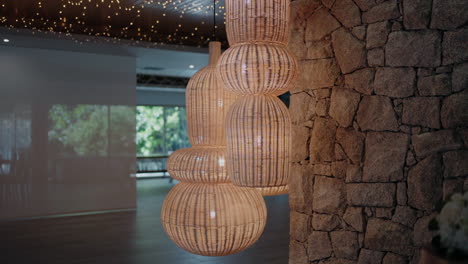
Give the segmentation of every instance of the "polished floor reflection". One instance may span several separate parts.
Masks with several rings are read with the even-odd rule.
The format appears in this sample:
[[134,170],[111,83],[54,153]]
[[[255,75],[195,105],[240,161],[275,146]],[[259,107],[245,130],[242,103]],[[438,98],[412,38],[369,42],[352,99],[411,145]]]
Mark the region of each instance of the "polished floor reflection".
[[264,263],[273,264],[286,264],[288,259],[289,223],[289,212],[287,196],[267,197],[268,221],[264,234],[254,246],[238,254],[225,257],[205,257],[193,255],[178,248],[171,242],[162,229],[160,222],[159,214],[164,197],[173,185],[166,180],[139,180],[138,184],[138,211],[56,218],[0,222],[0,263],[10,264],[37,263],[95,263],[176,264],[260,264]]

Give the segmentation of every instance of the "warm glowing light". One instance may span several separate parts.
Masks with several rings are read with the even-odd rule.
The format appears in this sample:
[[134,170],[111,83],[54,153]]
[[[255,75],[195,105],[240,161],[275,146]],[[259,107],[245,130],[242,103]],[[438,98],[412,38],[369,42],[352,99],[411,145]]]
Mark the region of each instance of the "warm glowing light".
[[191,69],[194,69],[196,67],[193,65],[189,65],[190,70]]
[[3,39],[3,42],[8,43],[11,41],[8,39]]

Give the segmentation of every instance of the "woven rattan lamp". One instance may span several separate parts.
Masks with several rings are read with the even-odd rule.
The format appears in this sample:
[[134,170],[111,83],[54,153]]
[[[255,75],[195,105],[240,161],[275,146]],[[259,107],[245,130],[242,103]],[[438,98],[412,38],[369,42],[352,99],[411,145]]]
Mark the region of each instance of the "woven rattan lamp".
[[297,61],[286,48],[288,37],[289,11],[289,0],[226,0],[226,25],[230,47],[221,57],[218,65],[217,70],[227,90],[240,95],[228,112],[226,124],[227,136],[227,150],[226,163],[228,167],[228,172],[234,184],[241,186],[258,188],[265,196],[286,193],[289,175],[289,161],[291,149],[291,122],[288,110],[285,106],[276,96],[287,91],[297,75]]
[[226,90],[216,76],[215,67],[221,53],[221,44],[217,42],[210,42],[210,64],[195,74],[188,83],[186,95],[189,137],[192,147],[176,151],[170,157],[167,164],[167,168],[172,177],[181,181],[170,191],[163,204],[161,215],[163,227],[170,238],[180,247],[195,254],[209,256],[222,256],[236,253],[245,249],[253,244],[261,235],[266,223],[266,207],[260,192],[251,188],[242,188],[232,184],[226,170],[225,154],[226,150],[225,119],[227,110],[234,100],[234,95]]

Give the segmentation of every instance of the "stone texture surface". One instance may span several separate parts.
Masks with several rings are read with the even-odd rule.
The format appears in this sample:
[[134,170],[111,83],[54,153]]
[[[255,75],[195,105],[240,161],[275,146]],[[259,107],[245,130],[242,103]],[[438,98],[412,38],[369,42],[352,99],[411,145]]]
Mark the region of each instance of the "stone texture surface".
[[354,129],[349,129],[339,128],[336,133],[336,137],[337,143],[341,145],[345,153],[355,164],[359,164],[361,161],[365,137],[363,133],[355,131]]
[[383,21],[396,18],[400,16],[400,14],[397,0],[390,0],[382,3],[373,7],[368,11],[363,13],[362,18],[364,23],[372,23],[380,21]]
[[354,183],[346,184],[346,190],[347,200],[349,205],[358,206],[370,206],[391,207],[394,205],[396,186],[392,183],[362,183],[358,184]]
[[333,89],[332,95],[331,97],[330,108],[329,112],[331,117],[335,119],[341,127],[346,127],[350,126],[352,122],[360,100],[360,95],[348,89]]
[[381,263],[382,260],[385,253],[384,252],[376,251],[371,250],[363,248],[360,252],[358,262],[358,264],[372,264]]
[[448,96],[443,101],[441,112],[442,127],[446,128],[451,128],[465,126],[468,124],[468,89],[462,92]]
[[367,130],[380,131],[398,131],[398,124],[394,110],[392,106],[391,100],[387,97],[381,96],[364,96],[361,101],[357,114],[357,121],[362,130],[367,131]]
[[404,17],[403,16],[404,25],[406,29],[423,29],[427,28],[430,20],[431,8],[431,1],[423,0],[413,0],[409,1],[403,1]]
[[435,31],[415,31],[413,32],[397,31],[389,34],[389,38],[386,47],[386,54],[385,60],[387,65],[393,67],[406,66],[429,67],[436,67],[440,65],[441,61],[441,48],[440,41],[441,37],[439,33]]
[[437,152],[452,150],[460,148],[462,144],[461,140],[457,136],[454,130],[440,130],[435,132],[430,132],[412,136],[412,143],[414,147],[415,152],[418,158],[422,158]]
[[346,74],[345,77],[345,83],[347,87],[353,89],[358,92],[364,94],[371,95],[373,90],[373,84],[375,71],[374,70],[369,68],[365,68],[365,69],[358,70],[350,74]]
[[403,103],[403,108],[402,123],[406,124],[419,126],[433,128],[440,128],[440,122],[439,118],[440,114],[440,99],[436,97],[412,97],[414,98],[405,99]]
[[366,62],[366,54],[365,50],[364,43],[355,37],[349,32],[346,30],[341,28],[332,33],[332,41],[337,61],[340,68],[343,73],[349,73],[364,67]]
[[455,177],[468,176],[468,150],[460,150],[458,151],[450,151],[443,154],[444,170],[444,177],[449,178]]
[[320,213],[338,214],[343,212],[346,205],[345,185],[343,181],[338,179],[321,176],[316,176],[315,181],[313,195],[314,204],[313,206],[313,210]]
[[335,138],[336,126],[334,121],[329,119],[321,118],[317,118],[314,123],[311,139],[311,146],[315,146],[310,148],[310,159],[317,162],[324,161],[332,161],[334,158],[334,150]]
[[346,231],[334,231],[330,233],[332,244],[334,254],[337,258],[350,259],[357,259],[358,256],[359,246],[356,232]]
[[336,0],[331,10],[332,14],[346,27],[351,27],[356,26],[361,24],[361,16],[359,8],[356,5],[352,0]]
[[448,30],[453,29],[465,24],[468,20],[467,13],[468,15],[468,7],[465,0],[433,0],[433,11],[431,24],[431,28],[442,29]]
[[412,230],[399,224],[393,222],[388,220],[384,220],[376,218],[371,218],[367,225],[364,244],[366,248],[379,251],[388,251],[396,253],[403,255],[412,255]]
[[290,235],[292,239],[297,240],[303,242],[307,239],[307,236],[309,232],[310,224],[310,217],[306,214],[304,214],[296,212],[292,212],[290,216],[290,231],[291,229]]
[[376,94],[383,95],[391,97],[406,97],[410,96],[414,94],[415,71],[411,68],[378,68],[375,75],[374,89]]
[[324,8],[319,8],[307,19],[307,23],[305,35],[305,41],[314,41],[323,39],[324,37],[328,35],[335,30],[340,27],[339,22]]
[[420,95],[423,96],[449,95],[451,92],[451,83],[450,74],[439,74],[431,76],[423,77],[418,79],[417,87]]
[[367,30],[366,47],[369,49],[383,46],[387,42],[387,38],[390,31],[390,25],[388,21],[381,21],[383,22],[379,22],[368,25]]
[[442,163],[440,155],[435,154],[428,157],[421,161],[408,172],[408,204],[415,208],[428,211],[434,209],[442,199],[442,180],[443,178]]
[[358,232],[363,232],[364,228],[364,218],[363,211],[362,207],[348,207],[343,217],[343,220]]
[[455,63],[460,63],[464,61],[468,60],[468,49],[466,49],[466,44],[468,40],[468,29],[462,29],[452,32],[448,32],[444,33],[444,37],[442,45],[443,47],[443,64],[445,65]]
[[403,178],[403,168],[409,141],[409,136],[402,133],[378,132],[370,132],[366,139],[366,155],[363,173],[363,181],[368,182],[386,182],[400,180]]
[[[313,231],[308,238],[308,247],[307,251],[308,255],[308,259],[311,261],[323,259],[331,256],[332,252],[332,248],[329,236],[327,232],[325,232]],[[303,262],[306,263],[308,262]]]
[[290,207],[292,211],[290,264],[404,263],[418,264],[420,247],[430,242],[431,234],[427,229],[428,223],[436,214],[436,206],[456,192],[468,191],[468,118],[468,68],[467,29],[468,7],[462,0],[292,0],[291,40],[288,45],[301,62],[299,82],[291,86],[291,112],[294,132],[290,187]]

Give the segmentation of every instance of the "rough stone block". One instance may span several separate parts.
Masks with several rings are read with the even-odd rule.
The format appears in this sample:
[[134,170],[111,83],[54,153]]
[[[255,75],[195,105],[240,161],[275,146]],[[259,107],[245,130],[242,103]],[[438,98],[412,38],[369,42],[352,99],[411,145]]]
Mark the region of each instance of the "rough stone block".
[[406,257],[400,255],[389,252],[388,252],[383,259],[382,264],[406,264],[407,262],[407,257]]
[[350,183],[346,184],[347,192],[347,200],[349,205],[360,206],[370,206],[391,207],[395,204],[395,193],[396,189],[395,184],[391,183]]
[[430,20],[431,12],[431,1],[423,0],[412,0],[410,1],[403,1],[403,8],[404,12],[403,19],[404,25],[406,29],[423,29],[427,28]]
[[353,129],[348,129],[338,128],[336,135],[336,139],[338,143],[342,146],[347,156],[351,159],[353,163],[358,164],[360,163],[362,156],[363,149],[365,136],[364,134]]
[[364,228],[365,220],[364,221],[363,208],[361,207],[348,207],[343,217],[343,220],[349,225],[357,231],[359,232],[363,232]]
[[449,75],[445,73],[439,74],[433,76],[423,77],[419,78],[417,85],[420,96],[426,96],[449,95],[451,92],[451,80]]
[[411,169],[408,174],[408,204],[417,209],[429,211],[435,209],[442,200],[442,182],[443,178],[442,169],[442,164],[440,155],[436,154],[431,156],[430,156],[421,161]]
[[371,95],[373,90],[374,70],[370,68],[366,68],[364,69],[358,70],[352,73],[348,74],[345,75],[345,85],[349,88],[353,89],[358,92],[364,94]]
[[416,221],[416,212],[412,209],[410,207],[404,206],[397,206],[395,210],[394,214],[392,218],[392,221],[402,224],[411,228],[412,228],[414,224]]
[[443,100],[441,112],[441,120],[443,128],[450,128],[467,126],[468,122],[468,89],[461,92],[447,97]]
[[397,204],[402,205],[406,205],[407,203],[407,187],[405,182],[399,182],[397,185]]
[[398,131],[398,124],[394,110],[391,102],[388,97],[380,96],[364,96],[360,103],[359,108],[357,114],[357,121],[362,130],[366,131],[370,130],[377,131]]
[[291,154],[291,161],[301,161],[306,159],[309,155],[308,151],[309,147],[307,143],[308,143],[310,134],[310,129],[306,127],[293,125],[292,128],[292,149],[295,149],[294,150]]
[[337,215],[323,214],[314,213],[313,216],[312,224],[312,228],[315,230],[322,231],[331,231],[338,227],[340,224],[340,220],[338,216]]
[[343,89],[335,88],[332,93],[330,107],[330,116],[336,120],[339,124],[339,125],[343,127],[347,127],[351,125],[360,100],[360,95],[348,89]]
[[338,77],[339,69],[334,59],[321,59],[319,60],[309,60],[300,62],[301,72],[301,78],[298,82],[302,85],[299,86],[300,90],[315,89],[333,86],[337,77]]
[[350,165],[347,167],[346,176],[346,183],[352,183],[361,182],[362,180],[362,169],[357,165]]
[[[310,60],[323,59],[329,58],[333,57],[333,51],[331,45],[331,41],[329,40],[319,40],[321,41],[308,42],[307,45],[306,53],[305,58]],[[304,45],[302,45],[300,49],[304,50]]]
[[308,93],[304,92],[293,94],[290,97],[290,103],[289,110],[291,117],[292,124],[299,125],[306,121],[311,120],[314,114],[315,105],[315,101]]
[[425,216],[417,220],[417,221],[414,226],[413,238],[414,244],[414,245],[418,247],[425,246],[431,243],[432,239],[432,232],[428,229],[429,223],[436,215],[435,213],[428,216]]
[[445,168],[444,173],[444,177],[447,178],[466,176],[468,176],[468,150],[460,150],[458,151],[450,151],[443,154],[444,168]]
[[368,62],[369,66],[373,67],[380,66],[384,66],[385,58],[384,50],[381,48],[376,48],[374,49],[368,50],[367,57]]
[[369,132],[366,141],[366,155],[363,172],[363,182],[387,182],[403,179],[403,168],[408,147],[409,141],[409,136],[402,133],[380,132]]
[[335,123],[333,120],[322,118],[317,118],[314,123],[314,126],[312,132],[310,148],[310,157],[311,161],[315,162],[330,161],[334,160],[334,150],[336,127]]
[[410,96],[414,94],[414,83],[416,75],[414,70],[411,68],[378,68],[376,72],[374,84],[374,89],[376,94],[399,98],[404,97]]
[[468,8],[467,4],[465,0],[433,0],[432,8],[433,12],[432,13],[431,28],[447,30],[455,29],[467,23],[468,19]]
[[463,144],[457,137],[454,130],[442,130],[434,132],[430,132],[412,136],[412,142],[416,155],[420,159],[437,152],[452,150],[460,148]]
[[332,41],[335,53],[336,58],[339,66],[341,70],[344,74],[349,73],[361,68],[365,67],[366,61],[366,53],[364,43],[355,37],[349,32],[342,28],[340,28],[332,33]]
[[419,126],[433,128],[440,128],[440,122],[439,118],[440,114],[440,99],[436,97],[414,97],[403,100],[403,108],[402,123],[406,124]]
[[322,259],[330,257],[332,252],[332,248],[329,237],[327,232],[325,232],[313,231],[308,238],[308,246],[307,250],[308,256],[309,261],[313,261]]
[[330,233],[332,244],[334,254],[337,258],[350,259],[357,259],[358,255],[359,247],[357,233],[349,231],[335,231]]
[[377,4],[376,0],[355,0],[355,1],[358,6],[362,11],[366,11],[370,9],[376,5],[378,5]]
[[443,188],[443,199],[444,201],[448,199],[455,193],[463,193],[464,179],[462,178],[457,178],[453,179],[444,179]]
[[313,206],[313,210],[320,213],[339,214],[343,212],[346,205],[345,189],[345,185],[343,181],[335,178],[331,178],[322,176],[315,176],[315,182],[313,192],[313,198],[314,202]]
[[383,22],[379,22],[368,25],[367,29],[367,33],[366,46],[369,49],[383,46],[387,42],[387,38],[390,31],[390,25],[388,21],[381,21]]
[[289,264],[301,264],[308,263],[309,261],[307,257],[307,254],[306,249],[304,244],[291,239],[289,247]]
[[323,8],[318,8],[307,20],[307,24],[306,28],[305,37],[306,42],[310,42],[314,41],[321,40],[335,30],[340,27],[339,22],[329,13],[327,9]]
[[368,11],[363,13],[362,18],[363,22],[366,23],[373,23],[375,22],[388,20],[397,18],[401,15],[400,14],[397,0],[390,0],[382,3],[373,7]]
[[443,41],[442,45],[443,49],[443,64],[446,65],[456,63],[460,63],[465,62],[468,58],[468,49],[466,48],[466,44],[468,41],[468,29],[462,29],[452,32],[445,32]]
[[309,234],[310,222],[310,218],[308,215],[300,213],[293,211],[291,211],[290,216],[290,233],[291,239],[297,240],[301,242],[304,242],[307,238],[308,232]]
[[412,240],[411,238],[412,230],[406,227],[393,222],[388,220],[384,220],[376,218],[371,218],[368,222],[366,230],[365,241],[365,247],[369,249],[380,251],[389,251],[408,256],[412,255],[413,250],[412,247]]
[[383,252],[370,250],[368,249],[362,248],[359,255],[358,264],[377,264],[381,263],[383,257],[385,253]]
[[413,31],[409,32],[401,31],[396,31],[389,34],[389,38],[386,45],[385,54],[386,56],[385,60],[387,65],[394,67],[406,66],[425,67],[436,67],[440,65],[441,61],[441,48],[440,41],[441,37],[439,33],[435,31]]
[[357,38],[361,40],[363,40],[365,39],[366,31],[366,26],[364,25],[359,26],[353,27],[351,31],[353,35]]
[[352,0],[336,0],[331,10],[332,14],[346,27],[353,27],[361,24],[361,16],[359,8],[356,5]]
[[455,92],[461,91],[467,88],[468,86],[468,63],[464,63],[462,64],[456,65],[453,70],[451,84],[452,82],[452,90]]

